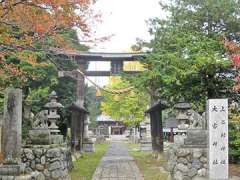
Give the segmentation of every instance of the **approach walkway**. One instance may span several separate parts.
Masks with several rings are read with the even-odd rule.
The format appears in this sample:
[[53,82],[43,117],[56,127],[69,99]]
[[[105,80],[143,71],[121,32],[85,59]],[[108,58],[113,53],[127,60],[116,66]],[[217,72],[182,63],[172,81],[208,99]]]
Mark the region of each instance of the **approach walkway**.
[[120,142],[112,142],[112,143],[104,156],[101,161],[95,172],[94,177],[93,175],[93,180],[143,180],[142,176],[140,172],[133,159],[128,153],[127,147],[126,147]]

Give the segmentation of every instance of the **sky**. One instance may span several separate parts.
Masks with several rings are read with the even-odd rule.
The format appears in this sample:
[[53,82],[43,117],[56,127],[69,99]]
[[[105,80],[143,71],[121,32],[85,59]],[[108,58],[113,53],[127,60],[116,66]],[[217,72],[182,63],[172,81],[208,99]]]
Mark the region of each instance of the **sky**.
[[94,6],[94,10],[101,13],[101,23],[98,23],[94,29],[96,29],[95,35],[97,38],[107,36],[112,36],[109,40],[102,43],[98,43],[96,47],[92,47],[91,51],[112,52],[124,52],[129,51],[130,47],[135,44],[137,38],[148,40],[151,38],[148,32],[148,27],[146,21],[151,18],[163,15],[163,14],[158,3],[159,0],[98,0]]
[[[96,45],[91,47],[89,51],[96,52],[129,52],[132,45],[136,43],[136,38],[142,39],[147,41],[151,39],[151,38],[148,32],[148,26],[146,21],[151,18],[158,17],[163,17],[164,13],[161,9],[159,3],[158,5],[159,0],[98,0],[94,6],[94,11],[100,12],[101,16],[101,22],[97,23],[94,28],[95,30],[94,38],[99,38],[108,36],[112,36],[109,40],[99,43]],[[89,64],[89,70],[109,70],[110,67],[109,63],[98,64],[100,62],[94,62]],[[102,86],[107,85],[109,81],[107,77],[91,77],[92,80],[99,85]]]

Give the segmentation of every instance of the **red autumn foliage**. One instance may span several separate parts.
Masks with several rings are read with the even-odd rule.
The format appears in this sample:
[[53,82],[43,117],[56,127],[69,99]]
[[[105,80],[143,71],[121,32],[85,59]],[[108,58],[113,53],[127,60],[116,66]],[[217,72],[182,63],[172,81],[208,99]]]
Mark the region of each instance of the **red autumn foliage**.
[[232,55],[232,58],[231,58],[233,62],[235,67],[238,68],[240,68],[240,55]]
[[[238,71],[240,68],[240,48],[239,44],[233,41],[231,41],[226,38],[224,40],[224,45],[226,49],[228,54],[232,61],[235,69]],[[238,74],[235,78],[236,83],[233,88],[234,91],[238,91],[239,93],[240,89],[240,75]]]

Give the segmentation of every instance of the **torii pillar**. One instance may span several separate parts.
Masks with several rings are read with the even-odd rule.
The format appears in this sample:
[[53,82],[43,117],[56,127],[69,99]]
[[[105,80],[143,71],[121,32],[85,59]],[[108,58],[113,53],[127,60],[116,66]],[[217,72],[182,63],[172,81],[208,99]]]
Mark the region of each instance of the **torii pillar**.
[[[76,90],[76,102],[72,104],[73,105],[68,108],[70,109],[72,113],[71,122],[71,146],[73,151],[82,151],[83,143],[84,122],[86,118],[88,112],[85,110],[84,105],[84,100],[85,90],[84,92],[85,86],[85,77],[76,70],[72,70],[74,71],[60,71],[59,73],[59,77],[70,77],[76,80],[76,85],[77,83]],[[85,72],[86,63],[78,63],[78,68],[81,72]]]

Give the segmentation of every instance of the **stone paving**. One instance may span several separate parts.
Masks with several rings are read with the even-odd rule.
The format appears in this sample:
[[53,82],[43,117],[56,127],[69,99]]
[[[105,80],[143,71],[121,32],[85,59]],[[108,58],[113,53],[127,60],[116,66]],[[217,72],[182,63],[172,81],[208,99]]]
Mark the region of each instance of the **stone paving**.
[[128,153],[128,151],[126,147],[120,142],[113,142],[102,159],[94,174],[93,179],[94,180],[143,180],[143,178],[140,172],[133,159]]

